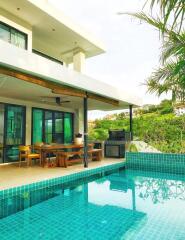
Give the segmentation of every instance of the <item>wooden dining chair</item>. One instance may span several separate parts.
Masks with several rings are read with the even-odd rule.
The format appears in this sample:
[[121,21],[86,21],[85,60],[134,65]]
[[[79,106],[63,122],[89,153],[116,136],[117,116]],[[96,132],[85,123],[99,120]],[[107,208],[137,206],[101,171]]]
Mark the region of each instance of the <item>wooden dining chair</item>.
[[32,160],[35,159],[39,159],[40,161],[40,165],[41,163],[41,154],[39,153],[32,153],[31,150],[31,146],[19,146],[19,166],[20,168],[23,159],[25,159],[27,163],[27,166],[32,165]]

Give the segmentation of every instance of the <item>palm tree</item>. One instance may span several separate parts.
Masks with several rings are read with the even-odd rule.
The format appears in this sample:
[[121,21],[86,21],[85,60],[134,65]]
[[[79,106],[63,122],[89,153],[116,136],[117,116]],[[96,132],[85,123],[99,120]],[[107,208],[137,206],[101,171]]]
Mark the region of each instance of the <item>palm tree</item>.
[[172,91],[172,100],[174,101],[177,99],[184,102],[185,100],[185,33],[182,29],[180,32],[174,30],[170,27],[165,26],[163,21],[159,18],[155,18],[151,16],[146,15],[146,14],[142,12],[133,14],[129,13],[129,15],[133,16],[144,22],[148,23],[158,29],[163,35],[163,40],[162,51],[160,61],[161,59],[161,66],[155,70],[146,82],[146,84],[148,87],[148,91],[158,93],[156,94],[160,96],[164,92]]

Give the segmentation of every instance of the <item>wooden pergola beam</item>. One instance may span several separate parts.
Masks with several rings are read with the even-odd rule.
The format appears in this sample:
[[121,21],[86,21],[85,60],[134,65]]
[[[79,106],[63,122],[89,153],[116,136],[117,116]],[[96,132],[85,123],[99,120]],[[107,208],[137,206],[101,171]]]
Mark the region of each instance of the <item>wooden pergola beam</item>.
[[47,80],[34,76],[24,73],[16,71],[11,69],[11,70],[6,68],[0,67],[0,74],[2,74],[10,76],[27,82],[31,83],[50,89],[55,94],[60,94],[74,96],[78,97],[82,97],[86,96],[86,95],[85,91],[83,91],[59,84],[53,83]]
[[109,104],[113,105],[114,106],[119,106],[119,101],[108,98],[95,94],[91,93],[87,93],[86,91],[73,88],[74,87],[65,86],[61,84],[54,83],[48,80],[43,79],[39,77],[34,76],[29,74],[14,70],[15,69],[10,69],[0,66],[0,74],[2,74],[10,76],[24,81],[30,83],[38,85],[46,88],[51,89],[52,93],[57,94],[79,97],[84,98],[88,97],[88,98],[92,99]]
[[59,88],[52,89],[52,93],[61,95],[64,94],[62,95],[67,95],[72,96],[79,97],[83,98],[86,97],[86,93],[82,91],[78,91],[75,89],[69,90],[71,89],[62,88],[62,86],[59,90]]
[[119,101],[112,99],[108,98],[95,94],[91,93],[87,93],[88,98],[89,98],[99,101],[109,104],[113,105],[114,106],[119,106]]

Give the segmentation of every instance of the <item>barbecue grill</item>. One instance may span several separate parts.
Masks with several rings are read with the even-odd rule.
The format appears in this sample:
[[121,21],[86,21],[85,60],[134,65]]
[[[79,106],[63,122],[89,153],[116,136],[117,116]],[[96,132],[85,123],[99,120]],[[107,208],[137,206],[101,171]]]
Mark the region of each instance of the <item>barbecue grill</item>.
[[125,157],[125,147],[126,143],[130,141],[131,139],[131,137],[130,132],[126,132],[123,128],[123,130],[109,130],[109,138],[105,141],[104,146],[104,153],[105,157],[123,158]]

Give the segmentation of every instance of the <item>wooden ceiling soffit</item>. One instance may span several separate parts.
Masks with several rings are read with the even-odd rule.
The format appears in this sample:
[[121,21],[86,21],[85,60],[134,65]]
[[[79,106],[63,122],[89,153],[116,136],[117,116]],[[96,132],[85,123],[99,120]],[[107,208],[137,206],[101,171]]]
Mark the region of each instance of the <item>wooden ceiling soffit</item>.
[[119,101],[112,99],[108,98],[95,94],[91,93],[87,93],[88,98],[89,98],[99,101],[109,104],[113,105],[114,106],[119,106]]
[[24,81],[38,85],[49,89],[55,94],[67,95],[79,97],[86,97],[86,95],[85,91],[78,90],[71,87],[65,86],[60,85],[38,77],[24,73],[11,69],[0,67],[0,74],[2,74],[10,76]]
[[46,88],[51,89],[52,93],[57,94],[73,96],[78,97],[82,97],[82,98],[86,97],[109,104],[116,106],[119,106],[119,101],[101,96],[96,94],[91,93],[87,93],[86,91],[81,90],[66,86],[60,85],[62,84],[57,84],[47,80],[28,74],[20,72],[15,70],[2,67],[0,67],[0,74],[2,74],[10,76],[24,81],[38,85]]

